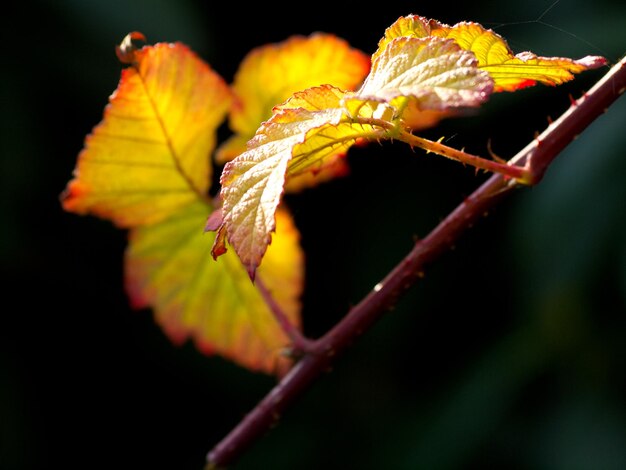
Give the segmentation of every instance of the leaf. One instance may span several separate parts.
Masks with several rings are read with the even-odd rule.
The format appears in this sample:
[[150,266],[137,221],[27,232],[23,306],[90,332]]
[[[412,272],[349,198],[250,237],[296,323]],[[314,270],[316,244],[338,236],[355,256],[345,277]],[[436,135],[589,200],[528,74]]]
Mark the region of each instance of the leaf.
[[[379,42],[377,51],[373,54],[372,59],[374,63],[380,62],[380,55],[385,54],[388,58],[383,61],[390,63],[389,57],[394,55],[387,48],[393,41],[396,47],[398,38],[415,38],[422,39],[422,45],[431,44],[427,39],[431,37],[429,21],[425,18],[414,14],[409,16],[401,17],[384,31],[386,32]],[[428,102],[420,102],[420,100],[412,99],[407,102],[402,116],[404,125],[414,130],[420,130],[435,126],[442,119],[456,115],[460,111],[451,106],[428,107]],[[487,97],[488,93],[482,95],[477,93],[479,99],[462,106],[474,106],[480,104]],[[477,64],[472,63],[466,71],[470,74],[476,74],[475,68]],[[478,76],[479,80],[484,81],[485,92],[490,88],[484,76]],[[468,65],[473,61],[465,54],[464,59]],[[422,63],[423,69],[430,66],[426,63]],[[438,43],[432,43],[432,48]],[[448,73],[453,72],[448,68]],[[420,92],[425,93],[426,89]]]
[[406,36],[393,39],[387,43],[381,54],[376,57],[370,73],[362,86],[354,95],[360,99],[367,100],[392,102],[395,98],[411,98],[420,110],[445,110],[458,107],[478,106],[488,98],[493,88],[493,82],[487,73],[478,69],[476,59],[473,54],[460,48],[454,41],[430,37],[420,38]]
[[[245,367],[269,373],[283,373],[291,363],[279,353],[289,342],[237,257],[228,253],[219,264],[211,260],[210,248],[215,234],[204,235],[204,225],[213,205],[208,196],[211,172],[210,154],[214,150],[217,127],[222,123],[231,100],[230,91],[221,78],[182,44],[157,44],[136,50],[130,40],[142,37],[132,32],[117,50],[121,61],[133,65],[122,72],[122,77],[101,122],[87,139],[85,149],[80,153],[76,174],[62,198],[64,208],[74,212],[98,215],[130,229],[125,261],[126,288],[134,307],[153,307],[156,319],[171,339],[179,343],[191,337],[205,353],[219,354]],[[260,275],[266,287],[294,325],[299,326],[300,294],[302,290],[303,257],[298,242],[299,235],[287,213],[277,213],[279,229]]]
[[65,210],[81,214],[89,213],[112,221],[119,226],[128,227],[157,222],[166,218],[187,205],[206,196],[209,186],[211,171],[209,156],[216,144],[216,130],[223,120],[231,101],[231,94],[226,83],[185,45],[160,43],[130,52],[124,51],[126,60],[134,62],[131,67],[124,69],[117,89],[111,96],[102,121],[85,140],[85,145],[79,156],[75,174],[62,196],[62,203]]
[[[373,61],[383,54],[391,42],[400,37],[418,38],[439,37],[453,39],[463,49],[474,53],[478,61],[478,67],[488,73],[494,81],[493,92],[510,91],[533,85],[538,82],[550,85],[558,85],[573,78],[573,74],[603,65],[606,61],[603,57],[590,56],[577,60],[555,57],[551,58],[539,57],[529,51],[514,55],[504,39],[491,30],[487,30],[477,23],[471,22],[461,22],[452,27],[431,19],[416,15],[409,15],[400,18],[386,29],[383,37],[379,42],[377,51],[373,54]],[[410,102],[403,115],[404,124],[413,129],[422,129],[434,126],[442,119],[458,114],[453,109],[441,110],[423,108],[420,103]]]
[[[226,165],[221,177],[223,206],[223,216],[213,248],[213,255],[217,257],[226,251],[226,242],[232,245],[253,279],[275,230],[274,215],[284,191],[287,178],[310,171],[313,164],[321,165],[335,153],[345,153],[349,147],[360,141],[405,136],[410,126],[427,127],[463,108],[478,106],[488,99],[494,88],[496,79],[501,88],[515,82],[518,88],[532,80],[555,84],[583,66],[592,66],[602,61],[591,58],[574,61],[553,58],[534,61],[528,53],[509,57],[507,45],[498,36],[474,23],[463,23],[450,27],[422,17],[411,15],[399,19],[386,30],[373,57],[370,71],[359,90],[352,93],[329,87],[315,87],[293,95],[285,104],[274,108],[272,117],[263,123],[243,153]],[[478,30],[491,46],[486,48],[476,34]]]
[[407,15],[409,16],[400,17],[390,26],[386,28],[384,35],[379,41],[377,50],[375,52],[372,56],[372,61],[375,61],[385,50],[388,44],[393,40],[397,38],[404,37],[425,38],[430,36],[430,28],[429,21],[424,17],[416,15]]
[[493,31],[486,29],[477,23],[469,22],[461,22],[452,27],[435,22],[431,22],[432,34],[453,39],[465,49],[473,51],[479,62],[479,67],[488,72],[493,78],[495,82],[495,91],[513,91],[540,83],[553,86],[562,84],[574,78],[574,74],[606,64],[605,58],[594,56],[588,56],[578,60],[558,57],[542,57],[527,51],[514,55],[507,43],[502,37]]
[[[228,253],[217,263],[211,259],[210,249],[214,233],[203,234],[203,226],[210,209],[205,203],[195,202],[164,221],[153,225],[132,229],[125,257],[126,288],[135,308],[153,307],[156,320],[173,342],[179,344],[191,337],[198,348],[208,354],[218,354],[252,370],[283,374],[291,363],[282,353],[290,341],[276,322],[256,287],[250,281],[235,253]],[[300,295],[302,290],[303,257],[299,245],[299,235],[289,215],[283,210],[277,213],[277,231],[262,268],[258,274],[293,324],[299,326]]]
[[418,38],[400,37],[392,40],[373,63],[370,72],[360,90],[351,93],[329,86],[312,88],[296,94],[282,105],[275,107],[273,116],[261,125],[254,138],[248,142],[247,150],[226,165],[221,176],[222,220],[213,249],[215,258],[226,251],[226,242],[233,246],[252,279],[271,241],[275,226],[274,215],[284,191],[287,178],[323,167],[330,157],[345,153],[349,147],[364,139],[371,139],[387,135],[387,129],[376,129],[364,121],[354,122],[355,117],[390,120],[405,109],[407,103],[416,103],[420,108],[441,111],[460,106],[474,106],[485,100],[491,91],[493,82],[487,73],[478,70],[475,55],[461,49],[454,41],[437,38]]
[[606,61],[603,57],[589,56],[576,60],[559,57],[542,57],[527,51],[515,55],[501,36],[475,22],[461,22],[451,26],[415,15],[400,18],[386,30],[375,56],[380,55],[392,40],[399,37],[425,37],[430,36],[454,39],[464,49],[474,53],[478,61],[478,66],[489,73],[495,82],[494,92],[511,91],[541,83],[547,85],[559,85],[572,79],[576,73],[606,65]]
[[219,147],[216,158],[222,164],[246,150],[246,142],[253,137],[260,124],[271,117],[274,106],[285,101],[294,93],[312,87],[327,84],[346,90],[351,90],[360,85],[369,70],[370,58],[362,52],[351,47],[346,41],[332,34],[316,33],[309,36],[293,36],[283,42],[261,46],[254,49],[244,58],[236,74],[232,87],[237,98],[229,116],[229,124],[235,134]]
[[360,139],[375,135],[371,126],[354,125],[341,106],[345,92],[330,86],[312,88],[296,94],[283,105],[275,107],[274,115],[260,127],[255,136],[248,144],[248,150],[226,164],[221,176],[221,191],[223,220],[213,250],[215,257],[225,251],[224,238],[232,245],[253,280],[276,227],[274,216],[282,195],[287,175],[294,175],[317,169],[324,165],[325,159],[345,152]]

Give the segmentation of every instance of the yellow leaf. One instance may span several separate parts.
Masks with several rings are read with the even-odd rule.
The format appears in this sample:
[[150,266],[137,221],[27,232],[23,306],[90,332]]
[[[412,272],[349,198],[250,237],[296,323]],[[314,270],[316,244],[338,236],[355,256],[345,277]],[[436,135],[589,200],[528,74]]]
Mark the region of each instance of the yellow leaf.
[[[478,67],[488,73],[494,81],[493,92],[512,91],[539,83],[558,85],[573,78],[573,74],[603,65],[605,61],[603,57],[589,56],[578,60],[556,57],[549,58],[537,56],[529,51],[514,55],[503,38],[491,30],[483,28],[480,24],[472,22],[461,22],[452,27],[431,19],[416,15],[409,15],[400,18],[386,29],[384,36],[379,42],[377,51],[372,55],[375,62],[393,40],[403,37],[418,38],[438,37],[452,39],[463,49],[474,53],[478,61]],[[434,126],[442,119],[457,114],[453,109],[440,110],[424,108],[412,100],[403,114],[404,124],[413,129],[421,129]]]
[[[132,303],[136,308],[152,307],[157,322],[174,342],[179,344],[191,338],[199,349],[209,354],[218,354],[252,370],[282,374],[290,366],[290,361],[282,354],[290,342],[275,320],[259,292],[251,282],[235,253],[227,253],[216,263],[212,258],[210,249],[214,233],[203,233],[203,225],[211,208],[201,201],[188,206],[163,222],[131,230],[125,261],[126,287]],[[287,212],[277,211],[277,230],[258,275],[293,324],[299,328],[300,297],[302,289],[303,256],[299,244],[299,234]]]
[[[161,44],[136,50],[129,39],[142,37],[136,33],[128,36],[118,49],[120,60],[133,66],[123,71],[119,86],[105,111],[104,119],[87,139],[84,150],[80,153],[76,173],[63,196],[63,204],[66,210],[109,218],[118,225],[130,228],[125,264],[126,287],[133,306],[153,308],[157,321],[173,341],[181,342],[190,337],[204,352],[219,354],[245,367],[269,373],[283,373],[290,363],[280,352],[290,341],[277,323],[262,296],[251,283],[239,259],[234,254],[227,254],[219,264],[213,260],[210,250],[215,234],[204,234],[204,226],[211,207],[208,196],[211,165],[210,153],[215,147],[216,130],[223,120],[231,100],[230,92],[223,80],[182,44]],[[298,242],[298,232],[287,214],[280,211],[275,242],[260,273],[266,287],[294,325],[299,328],[300,295],[302,290],[303,257]]]
[[494,92],[511,91],[541,83],[547,85],[559,85],[574,78],[574,74],[606,64],[605,58],[594,56],[588,56],[578,60],[559,57],[540,57],[531,52],[523,52],[516,55],[512,52],[507,43],[500,35],[474,22],[461,22],[452,27],[431,20],[431,33],[436,36],[454,39],[464,49],[471,51],[476,55],[480,68],[488,72],[494,80],[495,84]]
[[295,92],[319,85],[329,84],[341,89],[352,90],[360,84],[369,70],[370,58],[362,52],[353,48],[345,41],[332,34],[315,33],[307,37],[294,36],[282,42],[263,46],[253,49],[243,60],[236,74],[233,85],[236,101],[230,113],[230,127],[236,134],[219,147],[216,158],[222,164],[246,150],[245,143],[253,136],[261,123],[271,117],[274,106],[285,101]]
[[218,230],[218,237],[213,251],[217,256],[224,251],[224,233],[248,271],[250,277],[254,278],[257,269],[271,240],[275,227],[275,213],[283,193],[287,175],[295,175],[321,168],[328,159],[345,152],[360,139],[371,137],[374,132],[370,126],[353,124],[342,105],[345,92],[330,86],[312,88],[296,94],[283,105],[275,107],[274,115],[260,127],[255,136],[249,143],[246,151],[225,165],[221,178],[221,192],[223,221]]
[[123,56],[134,64],[123,71],[117,90],[111,96],[102,121],[85,140],[85,145],[79,156],[74,176],[62,196],[62,203],[65,210],[81,214],[90,214],[109,219],[119,226],[128,227],[160,221],[192,202],[206,197],[211,177],[210,155],[216,144],[216,130],[223,120],[232,99],[227,84],[185,45],[161,43],[146,47]]
[[384,35],[379,41],[377,50],[372,56],[372,61],[375,61],[378,56],[383,53],[388,44],[394,39],[401,37],[409,37],[422,38],[430,36],[430,27],[426,18],[416,15],[408,15],[397,19],[393,24],[386,29]]

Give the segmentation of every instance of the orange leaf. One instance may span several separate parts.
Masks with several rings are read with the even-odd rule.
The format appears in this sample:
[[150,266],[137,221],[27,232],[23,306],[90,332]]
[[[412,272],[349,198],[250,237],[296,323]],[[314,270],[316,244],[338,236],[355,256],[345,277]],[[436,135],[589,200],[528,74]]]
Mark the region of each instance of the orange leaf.
[[[80,154],[75,176],[61,199],[66,210],[109,218],[118,225],[130,228],[125,264],[126,287],[133,306],[153,308],[157,321],[173,341],[181,342],[190,337],[203,352],[219,354],[243,366],[268,373],[283,373],[291,363],[279,353],[290,342],[274,318],[265,301],[250,281],[239,259],[233,254],[227,254],[219,264],[212,261],[210,250],[215,234],[204,234],[204,225],[211,208],[208,196],[211,166],[210,153],[215,147],[215,135],[231,101],[230,91],[221,78],[182,44],[161,44],[136,50],[130,40],[143,38],[137,33],[131,33],[118,48],[118,58],[133,66],[123,71],[119,86],[105,111],[104,119],[87,139],[85,148]],[[260,274],[266,287],[294,325],[299,326],[300,295],[302,288],[303,257],[298,242],[298,233],[287,213],[280,212],[274,245]]]
[[[192,338],[198,348],[208,354],[218,354],[252,370],[282,374],[291,363],[281,352],[291,343],[275,320],[255,286],[251,282],[235,253],[226,253],[217,264],[211,257],[210,248],[215,233],[203,233],[203,226],[210,208],[204,203],[196,202],[163,222],[144,227],[132,229],[125,259],[126,285],[132,303],[136,308],[152,307],[157,322],[174,342],[179,344]],[[300,296],[303,284],[302,273],[303,256],[299,244],[299,235],[288,213],[282,210],[277,212],[277,230],[258,275],[293,324],[299,326]]]
[[162,43],[137,50],[130,49],[128,43],[117,55],[134,64],[123,71],[117,90],[112,95],[104,113],[104,119],[85,140],[85,146],[79,156],[74,178],[69,183],[62,197],[62,203],[65,210],[81,214],[89,213],[109,219],[119,226],[128,227],[160,221],[192,202],[206,197],[209,187],[211,170],[209,156],[215,146],[217,128],[221,123],[231,102],[231,95],[225,82],[187,47],[181,43],[169,44]]
[[347,42],[333,34],[315,33],[307,37],[294,36],[282,42],[263,46],[253,49],[243,60],[236,74],[233,89],[237,98],[230,114],[230,127],[236,134],[219,147],[217,154],[217,162],[224,163],[246,150],[245,143],[252,138],[259,125],[270,117],[274,106],[285,101],[295,92],[319,85],[328,84],[350,91],[360,84],[369,70],[370,58],[361,51],[351,48]]

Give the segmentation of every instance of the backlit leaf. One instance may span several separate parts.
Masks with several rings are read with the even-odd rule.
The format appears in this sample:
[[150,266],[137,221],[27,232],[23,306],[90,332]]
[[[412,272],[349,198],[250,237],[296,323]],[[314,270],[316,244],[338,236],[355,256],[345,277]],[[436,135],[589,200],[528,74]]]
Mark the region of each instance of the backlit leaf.
[[477,106],[488,98],[493,88],[493,82],[487,73],[478,69],[476,59],[473,54],[460,48],[454,41],[430,37],[420,38],[406,36],[394,39],[388,42],[381,54],[377,56],[372,65],[372,69],[363,85],[355,94],[359,99],[391,102],[396,98],[411,98],[420,110],[444,110],[458,107]]
[[375,61],[379,55],[381,55],[391,41],[397,38],[404,37],[424,38],[430,36],[430,28],[428,20],[426,18],[416,15],[408,15],[397,19],[392,25],[386,28],[384,35],[379,41],[377,50],[372,56],[372,61]]
[[[474,22],[463,22],[450,26],[416,15],[409,15],[400,18],[386,29],[373,56],[374,61],[385,52],[388,45],[397,38],[405,37],[414,38],[440,37],[453,39],[463,49],[474,53],[478,61],[478,67],[488,73],[494,81],[493,92],[512,91],[539,83],[550,85],[558,85],[573,78],[573,74],[604,65],[606,61],[602,57],[588,56],[578,60],[556,57],[539,57],[529,51],[515,55],[502,37]],[[457,114],[453,109],[440,110],[423,108],[420,103],[410,102],[403,115],[404,123],[412,129],[421,129],[434,126],[439,120]]]
[[329,84],[342,89],[351,90],[360,85],[369,70],[370,60],[364,53],[351,47],[346,41],[332,34],[315,33],[307,37],[293,36],[283,42],[261,46],[252,50],[243,60],[237,72],[232,87],[237,98],[229,116],[230,127],[236,134],[219,147],[217,154],[217,161],[223,163],[246,150],[246,142],[253,137],[260,124],[271,117],[274,106],[287,100],[293,93],[316,86]]
[[[397,45],[397,38],[421,38],[423,45],[429,44],[428,38],[431,38],[429,21],[425,18],[417,15],[410,15],[401,17],[389,27],[385,31],[383,38],[379,41],[378,48],[372,57],[374,64],[379,63],[381,54],[392,55],[386,48],[393,42]],[[436,107],[428,107],[428,102],[421,102],[415,99],[411,99],[406,104],[406,108],[403,112],[403,121],[406,126],[414,130],[418,130],[432,127],[437,124],[440,120],[457,114],[459,110],[452,106]],[[474,106],[482,102],[489,95],[479,93],[474,95],[479,99],[468,105]],[[476,74],[476,64],[470,65],[471,69],[464,69],[471,74]],[[479,79],[484,81],[485,92],[489,87],[484,76],[478,75]],[[464,58],[467,64],[472,63],[467,54]],[[421,63],[422,68],[431,67],[426,63]],[[423,96],[427,91],[419,91]],[[388,63],[389,59],[383,61]]]
[[486,29],[479,24],[471,22],[461,22],[452,27],[435,22],[431,22],[432,34],[453,39],[465,49],[470,50],[476,55],[480,67],[491,75],[495,82],[495,91],[511,91],[540,83],[547,85],[559,85],[572,79],[577,73],[604,65],[606,62],[604,58],[595,56],[588,56],[578,60],[559,57],[542,57],[527,51],[514,55],[505,40],[494,31]]
[[[216,130],[223,120],[231,100],[230,91],[221,78],[182,44],[157,44],[136,50],[130,40],[142,37],[137,34],[128,36],[118,49],[118,58],[132,66],[124,70],[118,87],[105,111],[104,119],[94,130],[80,154],[75,176],[62,197],[65,210],[98,215],[130,229],[125,261],[126,287],[133,306],[152,308],[157,321],[172,340],[179,343],[189,338],[205,353],[219,354],[243,366],[268,373],[283,373],[290,363],[281,353],[289,341],[237,257],[228,253],[219,264],[213,260],[210,250],[215,234],[204,234],[204,226],[212,206],[208,193],[211,177],[211,153],[214,149]],[[282,211],[277,214],[278,230],[259,277],[295,327],[299,326],[300,295],[302,288],[303,258],[298,242],[298,233],[289,216]]]
[[[251,282],[235,253],[227,253],[216,263],[211,256],[210,249],[214,233],[203,233],[203,226],[210,208],[204,203],[198,202],[188,206],[163,222],[131,230],[125,260],[126,286],[133,305],[138,308],[152,307],[157,322],[174,342],[179,344],[191,338],[199,349],[209,354],[218,354],[250,369],[270,373],[283,373],[291,362],[282,354],[290,341],[276,322],[256,287]],[[295,326],[299,325],[300,296],[302,288],[302,257],[297,230],[286,211],[277,211],[277,230],[258,275]]]
[[85,140],[85,145],[79,156],[74,178],[69,183],[62,197],[64,210],[82,214],[90,213],[110,220],[122,228],[160,221],[187,205],[206,196],[211,176],[210,155],[216,145],[216,130],[223,120],[232,99],[226,83],[185,45],[160,43],[137,50],[132,55],[133,65],[123,71],[117,90],[111,96],[102,121]]
[[[228,241],[234,248],[252,279],[270,242],[275,226],[275,213],[283,193],[287,176],[300,174],[323,166],[326,159],[345,152],[360,139],[372,136],[374,132],[371,126],[354,125],[341,106],[345,92],[329,86],[311,88],[296,94],[284,104],[275,108],[274,115],[260,127],[255,136],[248,144],[248,150],[226,164],[221,176],[221,189],[223,220],[218,233],[226,232]],[[218,236],[213,253],[219,255],[224,249],[224,236]]]
[[312,165],[319,165],[336,152],[345,153],[350,146],[360,141],[400,136],[408,128],[424,128],[435,124],[442,118],[464,108],[478,106],[488,99],[497,82],[500,90],[517,88],[536,82],[558,84],[570,78],[571,74],[601,63],[601,58],[586,58],[578,61],[556,58],[538,58],[530,53],[513,55],[500,37],[474,23],[461,23],[452,27],[414,15],[400,18],[386,30],[373,57],[370,72],[359,89],[353,93],[330,87],[316,87],[294,95],[283,105],[274,108],[272,117],[263,123],[243,153],[226,165],[222,174],[223,217],[213,249],[214,257],[226,251],[226,242],[233,246],[252,278],[270,242],[274,228],[274,214],[284,192],[287,177],[310,171]]
[[415,15],[400,18],[386,30],[375,56],[382,54],[388,43],[398,37],[423,37],[432,36],[453,39],[464,49],[474,53],[478,61],[478,66],[489,73],[495,82],[494,92],[511,91],[541,83],[548,85],[558,85],[573,79],[574,75],[583,71],[599,67],[607,63],[603,57],[589,56],[576,60],[559,57],[540,57],[529,51],[514,54],[505,40],[499,34],[474,22],[461,22],[451,26]]

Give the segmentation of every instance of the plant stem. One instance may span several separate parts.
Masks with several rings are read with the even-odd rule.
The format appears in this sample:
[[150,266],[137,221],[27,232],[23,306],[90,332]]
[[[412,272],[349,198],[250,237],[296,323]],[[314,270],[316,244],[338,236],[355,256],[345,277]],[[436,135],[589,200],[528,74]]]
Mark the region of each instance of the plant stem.
[[[516,186],[511,184],[511,180],[500,174],[494,174],[455,209],[423,239],[417,242],[405,258],[358,304],[334,327],[316,342],[315,354],[307,353],[233,430],[211,450],[207,457],[207,470],[224,467],[233,462],[250,446],[266,433],[281,415],[327,370],[334,360],[394,304],[414,283],[421,275],[426,264],[431,263],[451,246],[466,230]],[[626,58],[622,58],[588,93],[578,100],[557,120],[509,161],[509,165],[523,165],[531,171],[531,182],[536,183],[540,181],[549,165],[563,149],[592,122],[602,114],[626,89]]]
[[295,325],[290,320],[282,308],[276,301],[271,293],[258,276],[255,281],[256,286],[277,322],[283,331],[289,338],[291,342],[291,349],[290,354],[294,357],[299,357],[307,353],[316,353],[317,342],[305,337]]
[[432,141],[412,134],[403,130],[396,138],[414,146],[424,149],[428,153],[432,152],[450,159],[484,170],[502,174],[523,183],[528,183],[530,179],[529,171],[523,167],[502,163],[466,153],[466,152],[447,146],[438,141]]

